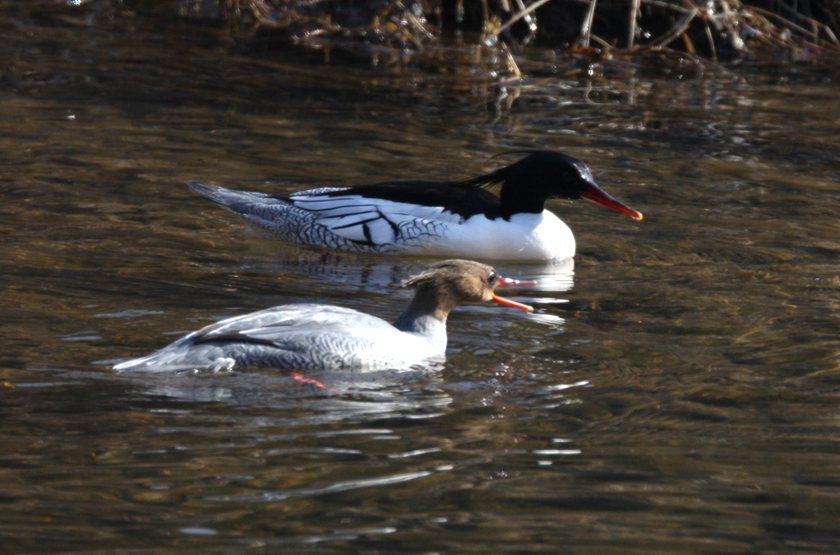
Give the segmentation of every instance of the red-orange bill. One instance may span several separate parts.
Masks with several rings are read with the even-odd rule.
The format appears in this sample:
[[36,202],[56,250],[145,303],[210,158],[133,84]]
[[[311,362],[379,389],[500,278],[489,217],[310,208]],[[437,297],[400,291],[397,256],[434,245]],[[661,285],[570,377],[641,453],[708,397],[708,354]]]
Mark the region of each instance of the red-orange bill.
[[493,301],[501,305],[522,310],[529,312],[533,312],[535,310],[531,306],[499,296],[493,293]]
[[640,212],[626,205],[599,187],[593,184],[589,184],[588,188],[580,193],[584,198],[617,212],[622,213],[636,220],[642,220],[644,215]]

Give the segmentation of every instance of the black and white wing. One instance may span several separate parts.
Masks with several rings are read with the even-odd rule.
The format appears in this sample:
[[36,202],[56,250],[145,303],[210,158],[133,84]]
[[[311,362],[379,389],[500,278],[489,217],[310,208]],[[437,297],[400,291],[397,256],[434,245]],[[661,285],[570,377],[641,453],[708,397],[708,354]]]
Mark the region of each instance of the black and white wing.
[[444,236],[449,228],[479,213],[490,215],[498,211],[499,198],[479,188],[443,182],[395,182],[354,187],[320,188],[284,195],[279,195],[235,190],[196,182],[189,182],[192,190],[289,241],[347,251],[391,253],[424,250]]
[[[333,235],[335,240],[339,239],[353,243],[361,247],[375,248],[404,247],[425,240],[441,236],[448,225],[462,223],[464,218],[447,210],[444,206],[424,205],[363,196],[355,193],[353,189],[344,189],[341,195],[335,189],[306,191],[290,195],[287,200],[293,207],[311,216],[311,227],[305,231],[317,235],[327,232]],[[324,238],[316,237],[314,241],[305,242],[321,242]]]

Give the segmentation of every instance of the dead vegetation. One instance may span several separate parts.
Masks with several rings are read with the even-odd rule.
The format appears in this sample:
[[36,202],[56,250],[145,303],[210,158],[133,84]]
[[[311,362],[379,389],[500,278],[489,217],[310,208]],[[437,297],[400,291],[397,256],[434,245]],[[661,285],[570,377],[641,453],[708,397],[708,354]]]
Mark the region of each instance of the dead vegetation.
[[840,42],[837,37],[840,0],[748,0],[709,0],[699,3],[694,0],[390,0],[369,1],[327,0],[222,0],[223,12],[240,31],[251,35],[280,34],[297,43],[319,48],[343,48],[363,52],[394,63],[411,62],[438,64],[438,71],[470,71],[499,79],[518,77],[527,65],[527,73],[591,71],[593,62],[604,63],[614,60],[641,63],[653,60],[668,65],[701,66],[735,60],[772,61],[809,61],[840,53]]

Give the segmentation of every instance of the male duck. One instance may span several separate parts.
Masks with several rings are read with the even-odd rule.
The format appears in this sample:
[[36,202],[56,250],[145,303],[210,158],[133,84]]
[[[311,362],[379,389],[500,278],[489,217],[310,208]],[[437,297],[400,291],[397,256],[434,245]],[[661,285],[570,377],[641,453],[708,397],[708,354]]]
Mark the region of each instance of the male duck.
[[[568,226],[543,206],[549,198],[577,199],[582,197],[640,221],[644,216],[613,197],[597,185],[587,164],[562,153],[535,151],[512,164],[487,174],[463,181],[399,181],[349,187],[318,188],[290,194],[271,194],[234,190],[197,182],[187,183],[193,191],[270,230],[284,240],[342,251],[393,254],[461,256],[502,260],[547,260],[569,258],[575,255],[575,239]],[[501,183],[500,195],[496,196],[484,188]]]

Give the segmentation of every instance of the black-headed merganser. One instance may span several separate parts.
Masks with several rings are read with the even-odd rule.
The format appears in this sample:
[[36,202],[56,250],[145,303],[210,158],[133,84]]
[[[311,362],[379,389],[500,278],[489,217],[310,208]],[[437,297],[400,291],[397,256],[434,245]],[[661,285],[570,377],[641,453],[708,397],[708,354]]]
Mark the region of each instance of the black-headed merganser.
[[[234,190],[197,182],[187,183],[193,191],[271,231],[286,241],[344,251],[395,254],[458,256],[500,260],[549,260],[569,258],[575,255],[575,239],[568,225],[543,207],[549,198],[577,199],[582,197],[638,220],[643,218],[642,214],[619,201],[598,186],[585,162],[560,153],[536,151],[508,166],[478,177],[459,182],[403,181],[348,187],[327,187],[280,195]],[[500,197],[483,188],[501,183]]]
[[494,288],[502,286],[536,284],[500,277],[490,266],[467,260],[448,260],[431,265],[423,272],[408,279],[403,285],[415,289],[415,294],[408,308],[393,325],[377,317],[344,307],[314,304],[295,304],[279,306],[219,321],[187,335],[151,355],[116,364],[113,368],[118,371],[139,371],[228,370],[256,367],[290,370],[371,370],[388,368],[403,369],[444,355],[447,343],[446,320],[451,310],[460,304],[493,301],[502,305],[532,311],[532,307],[495,295]]

